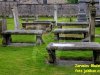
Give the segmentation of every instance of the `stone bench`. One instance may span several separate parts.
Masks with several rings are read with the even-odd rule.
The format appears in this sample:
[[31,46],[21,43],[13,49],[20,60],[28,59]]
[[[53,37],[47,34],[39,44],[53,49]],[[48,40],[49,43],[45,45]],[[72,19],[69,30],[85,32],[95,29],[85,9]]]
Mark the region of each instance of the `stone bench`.
[[52,21],[46,20],[42,21],[44,20],[37,20],[33,22],[51,22],[53,25],[54,26],[56,22],[57,21]]
[[95,17],[96,20],[100,20],[100,17]]
[[100,44],[99,43],[91,42],[67,42],[65,43],[51,43],[47,46],[46,50],[47,49],[49,56],[49,63],[53,64],[57,63],[56,60],[56,53],[55,53],[57,50],[62,51],[76,51],[80,50],[81,51],[85,51],[90,50],[88,51],[93,51],[93,60],[95,64],[98,63],[100,64],[100,58],[98,61],[97,58],[99,58],[100,54]]
[[86,38],[88,36],[89,30],[88,28],[68,28],[64,29],[56,29],[52,32],[54,32],[55,40],[59,40],[60,38],[60,34],[84,34],[84,38]]
[[[36,35],[36,44],[40,45],[40,44],[44,43],[42,38],[43,30],[5,30],[7,31],[3,31],[2,34],[3,39],[2,42],[3,45],[9,45],[13,42],[12,41],[11,35]],[[20,38],[20,37],[19,36],[19,38]]]
[[22,20],[26,22],[33,21],[34,23],[35,18],[22,18]]
[[97,23],[97,24],[100,23],[100,17],[96,17],[95,20]]
[[57,25],[59,28],[62,28],[62,26],[80,26],[85,27],[89,26],[89,23],[87,22],[58,22]]
[[96,17],[95,19],[96,25],[94,26],[99,27],[100,27],[100,17]]
[[96,23],[96,27],[100,27],[100,19],[96,19],[95,21]]
[[23,23],[22,24],[23,29],[30,29],[39,30],[43,30],[47,32],[51,31],[52,29],[53,24],[50,22],[34,22],[30,23],[27,22]]

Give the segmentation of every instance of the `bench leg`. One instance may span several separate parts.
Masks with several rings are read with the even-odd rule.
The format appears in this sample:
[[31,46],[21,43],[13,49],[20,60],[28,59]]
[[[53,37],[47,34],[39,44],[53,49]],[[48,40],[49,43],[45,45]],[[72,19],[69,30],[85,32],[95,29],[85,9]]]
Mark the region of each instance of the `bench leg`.
[[48,50],[49,58],[49,63],[54,64],[56,63],[56,59],[55,50]]
[[88,37],[87,36],[87,33],[82,33],[84,34],[84,38]]
[[26,29],[26,26],[22,25],[22,29]]
[[57,33],[58,34],[54,34],[55,39],[54,37],[54,39],[58,41],[59,41],[59,34]]
[[46,25],[41,27],[43,27],[43,30],[47,31],[45,32],[50,32],[51,30],[51,25]]
[[45,42],[43,40],[42,38],[42,35],[36,35],[36,44],[39,45]]
[[51,25],[50,26],[51,32],[53,28],[53,24]]
[[94,49],[93,54],[93,58],[94,64],[100,64],[100,58],[99,60],[100,52],[100,51],[95,51]]
[[27,17],[25,20],[25,22],[28,22],[29,21]]
[[5,45],[9,45],[12,41],[11,35],[10,34],[7,34],[2,36],[3,37],[2,44]]
[[62,29],[62,26],[59,26],[57,27]]

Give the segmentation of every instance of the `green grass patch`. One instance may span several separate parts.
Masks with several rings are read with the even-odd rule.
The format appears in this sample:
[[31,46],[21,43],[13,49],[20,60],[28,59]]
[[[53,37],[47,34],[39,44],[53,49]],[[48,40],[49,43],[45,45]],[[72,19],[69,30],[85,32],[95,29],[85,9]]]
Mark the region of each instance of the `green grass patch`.
[[[54,40],[54,36],[53,32],[49,32],[51,33],[47,33],[43,35],[43,37],[45,44],[43,44],[39,46],[35,46],[19,47],[2,47],[2,38],[0,38],[0,75],[99,75],[100,73],[88,73],[84,74],[82,73],[75,73],[75,67],[73,66],[65,66],[51,65],[47,64],[48,54],[46,50],[46,46],[51,42],[58,42]],[[60,52],[62,51],[57,51],[57,58],[63,57],[68,58],[91,58],[92,56],[92,52],[90,51],[84,51],[86,52],[81,51],[71,52],[73,51]],[[23,43],[23,41],[28,42],[35,41],[35,36],[29,35],[16,35],[18,36],[13,35],[12,38],[13,36],[13,41],[18,42],[22,41]],[[14,24],[13,19],[7,19],[7,26],[9,30],[12,29],[14,29]],[[65,18],[65,17],[63,18],[59,18],[58,21],[61,22],[61,21],[68,22],[69,20],[69,18]],[[52,17],[48,18],[44,17],[40,17],[39,19],[44,20],[53,20],[53,18]],[[100,28],[96,28],[96,34],[99,34],[100,32]],[[71,42],[72,40],[65,40],[67,41],[60,40],[60,42]],[[95,38],[96,42],[100,42],[100,38]],[[76,18],[72,18],[74,22],[76,19]],[[73,40],[73,42],[77,41],[75,40]],[[20,22],[22,22],[21,20],[20,18]]]

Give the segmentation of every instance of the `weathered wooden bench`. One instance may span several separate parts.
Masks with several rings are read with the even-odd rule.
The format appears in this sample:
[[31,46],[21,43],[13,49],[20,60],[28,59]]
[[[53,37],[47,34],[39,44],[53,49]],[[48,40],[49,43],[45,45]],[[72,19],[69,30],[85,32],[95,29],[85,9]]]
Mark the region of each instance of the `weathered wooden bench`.
[[68,42],[64,43],[51,43],[47,46],[46,50],[47,49],[49,56],[49,63],[53,64],[57,63],[56,60],[56,53],[54,53],[58,50],[63,51],[70,51],[68,50],[72,51],[76,51],[80,50],[81,51],[85,51],[90,50],[88,51],[93,51],[93,60],[95,64],[99,63],[100,65],[100,59],[98,59],[100,55],[100,44],[99,43],[91,42]]
[[60,34],[84,34],[84,38],[86,38],[88,36],[89,30],[88,28],[68,28],[64,29],[56,29],[54,30],[55,40],[60,40]]
[[[3,45],[9,45],[13,42],[12,41],[11,35],[36,35],[36,44],[40,45],[40,44],[44,43],[42,38],[43,30],[5,30],[7,31],[3,31],[2,34],[3,39],[2,42]],[[19,36],[19,38],[20,38],[20,37]]]
[[59,28],[62,28],[62,26],[80,26],[85,27],[89,26],[89,23],[87,22],[58,22],[57,25]]
[[26,23],[22,23],[23,30],[24,29],[28,29],[41,30],[47,31],[47,32],[52,30],[52,28],[53,24],[50,22],[31,22],[33,23],[24,22]]

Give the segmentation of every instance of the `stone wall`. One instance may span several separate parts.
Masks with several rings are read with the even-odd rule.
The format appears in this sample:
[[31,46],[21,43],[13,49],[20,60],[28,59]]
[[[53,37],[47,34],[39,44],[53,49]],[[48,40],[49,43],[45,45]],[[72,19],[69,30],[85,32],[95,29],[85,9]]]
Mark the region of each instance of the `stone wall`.
[[[0,10],[1,8],[0,14],[1,16],[4,12],[7,16],[11,16],[12,14],[11,8],[14,6],[19,6],[18,7],[18,11],[20,16],[33,16],[37,14],[37,15],[42,16],[53,16],[54,14],[54,5],[52,4],[45,4],[47,5],[39,4],[19,4],[17,5],[17,2],[0,2]],[[72,16],[76,16],[78,12],[78,8],[77,4],[59,4],[57,5],[58,9],[58,16],[67,16],[71,15]]]
[[[3,13],[4,14],[7,16],[12,16],[12,13],[11,8],[14,6],[18,6],[19,17],[20,16],[32,16],[36,15],[43,16],[53,16],[54,14],[54,5],[52,4],[45,4],[47,5],[39,4],[18,4],[18,3],[13,1],[11,2],[4,2],[0,1],[0,15],[1,17]],[[78,14],[79,8],[78,4],[57,4],[58,10],[58,16],[77,16]],[[98,9],[97,13],[99,16],[100,12],[100,9],[97,5],[97,11]]]
[[0,20],[0,36],[1,38],[2,26],[2,20]]

